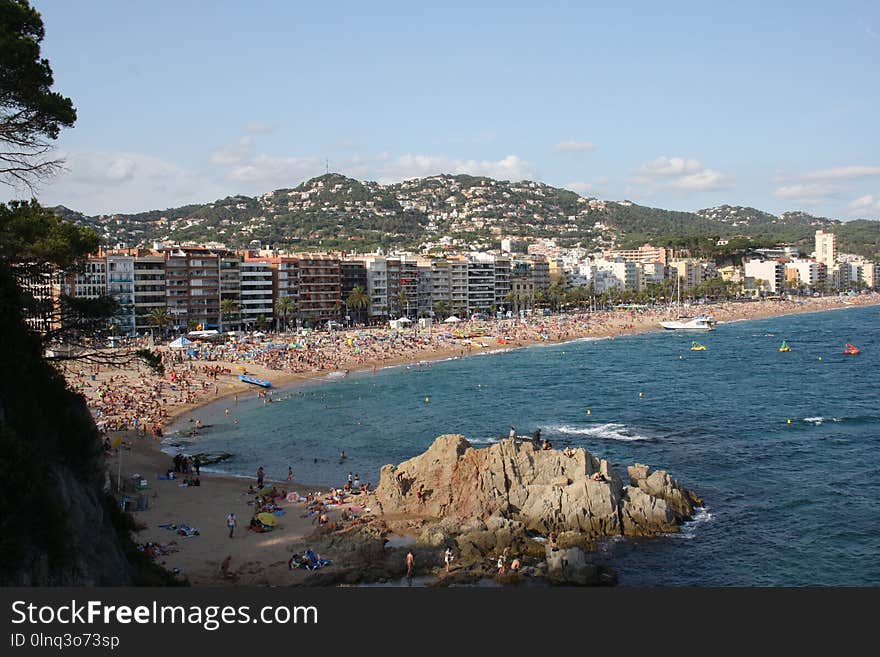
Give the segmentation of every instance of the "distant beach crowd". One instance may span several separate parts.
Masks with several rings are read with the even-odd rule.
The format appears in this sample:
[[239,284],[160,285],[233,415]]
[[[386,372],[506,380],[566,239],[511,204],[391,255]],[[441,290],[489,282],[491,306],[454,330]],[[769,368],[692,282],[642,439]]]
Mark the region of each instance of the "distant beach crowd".
[[[106,432],[132,430],[160,436],[176,415],[225,395],[248,392],[238,377],[243,373],[267,378],[276,385],[333,372],[347,374],[350,369],[378,368],[393,364],[417,363],[438,358],[464,356],[476,351],[515,348],[538,343],[554,343],[589,337],[607,337],[658,329],[658,322],[669,317],[672,310],[658,307],[532,316],[491,321],[470,321],[404,329],[370,328],[247,336],[222,342],[198,341],[184,348],[173,349],[166,345],[150,347],[161,355],[165,373],[161,376],[134,359],[122,368],[73,362],[64,368],[70,386],[85,397],[99,428]],[[880,295],[871,294],[848,297],[805,298],[796,300],[723,303],[690,307],[690,314],[710,313],[718,322],[758,318],[783,314],[880,303]]]

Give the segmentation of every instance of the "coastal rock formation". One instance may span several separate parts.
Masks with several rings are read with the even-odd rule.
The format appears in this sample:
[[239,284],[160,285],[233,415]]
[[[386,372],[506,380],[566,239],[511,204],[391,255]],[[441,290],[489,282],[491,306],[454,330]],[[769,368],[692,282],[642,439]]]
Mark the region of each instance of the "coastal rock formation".
[[[599,459],[583,449],[575,449],[570,457],[557,450],[538,450],[528,441],[503,440],[487,448],[474,449],[462,435],[444,435],[437,438],[426,452],[400,464],[383,466],[376,494],[380,514],[387,516],[401,515],[443,518],[445,523],[482,521],[488,525],[498,518],[517,522],[494,530],[505,532],[517,528],[542,534],[574,532],[587,539],[618,535],[643,536],[675,531],[680,524],[692,516],[693,508],[702,504],[697,496],[683,488],[663,471],[649,473],[648,466],[638,465],[630,469],[630,485],[624,485],[620,476],[607,461]],[[484,551],[482,544],[489,539],[472,530],[474,548]],[[441,525],[428,543],[436,545],[445,542]],[[599,480],[592,478],[597,473],[602,475]]]

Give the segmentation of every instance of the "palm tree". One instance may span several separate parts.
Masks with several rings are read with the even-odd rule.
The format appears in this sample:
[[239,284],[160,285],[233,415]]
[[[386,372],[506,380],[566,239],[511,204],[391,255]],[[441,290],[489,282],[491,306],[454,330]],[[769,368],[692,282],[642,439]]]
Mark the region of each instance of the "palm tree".
[[279,331],[288,328],[287,320],[294,310],[294,306],[293,299],[288,296],[280,296],[275,303],[275,311],[277,320],[280,321]]
[[151,311],[149,318],[150,318],[150,322],[158,328],[160,333],[160,337],[164,337],[165,333],[165,328],[169,323],[170,319],[165,308],[156,308]]
[[351,291],[346,300],[346,303],[348,307],[358,312],[361,319],[363,319],[362,314],[371,305],[371,300],[370,296],[364,288],[360,286],[355,286]]
[[220,304],[221,314],[224,321],[228,321],[239,312],[239,303],[233,299],[223,299]]
[[404,290],[399,290],[397,297],[398,309],[402,315],[408,310],[408,300],[406,294]]
[[449,316],[449,306],[445,300],[439,300],[433,304],[433,311],[435,316],[441,321],[445,319]]

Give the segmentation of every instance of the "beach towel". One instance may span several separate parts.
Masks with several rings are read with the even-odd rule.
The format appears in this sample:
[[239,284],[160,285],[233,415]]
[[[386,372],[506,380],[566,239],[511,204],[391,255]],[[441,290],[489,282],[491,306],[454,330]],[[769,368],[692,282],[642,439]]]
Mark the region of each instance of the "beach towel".
[[285,515],[286,511],[281,509],[280,509],[273,512],[274,515],[279,517]]
[[169,475],[158,475],[156,476],[157,480],[173,480],[173,478],[168,476]]

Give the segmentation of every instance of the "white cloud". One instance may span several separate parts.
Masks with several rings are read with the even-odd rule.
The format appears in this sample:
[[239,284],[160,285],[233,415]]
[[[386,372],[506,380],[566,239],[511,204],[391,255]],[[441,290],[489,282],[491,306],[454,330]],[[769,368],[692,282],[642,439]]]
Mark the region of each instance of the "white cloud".
[[565,140],[556,144],[554,148],[557,152],[593,152],[596,148],[595,144],[589,142],[585,142],[573,140]]
[[871,214],[875,214],[880,213],[880,196],[876,196],[872,194],[867,194],[856,199],[847,205],[848,213],[852,216]]
[[210,163],[218,165],[238,165],[253,157],[254,153],[254,142],[252,137],[248,136],[243,136],[237,142],[225,146],[212,153],[210,157]]
[[690,173],[695,173],[701,171],[701,166],[698,160],[678,157],[669,158],[662,156],[654,160],[645,164],[640,168],[638,173],[644,176],[675,176]]
[[260,122],[250,122],[245,127],[245,131],[249,133],[262,134],[269,134],[273,132],[274,128],[267,124]]
[[734,183],[729,177],[716,170],[704,168],[698,160],[690,158],[661,156],[645,164],[639,168],[633,177],[634,182],[645,187],[651,192],[661,189],[677,190],[685,193],[698,192],[731,187]]
[[809,172],[799,177],[803,180],[813,180],[817,181],[826,180],[851,180],[869,177],[880,176],[880,166],[851,165]]
[[229,180],[248,184],[249,193],[255,194],[283,187],[292,187],[297,185],[305,179],[319,175],[323,172],[322,162],[320,158],[310,156],[302,157],[276,157],[265,155],[257,155],[249,158],[245,161],[237,163],[225,176]]
[[407,154],[385,162],[378,170],[378,181],[383,182],[394,182],[411,178],[447,173],[454,174],[483,175],[502,180],[517,181],[536,177],[535,172],[529,163],[514,155],[509,155],[497,161],[487,160],[463,160],[450,158],[446,156],[420,155]]
[[807,200],[819,201],[839,195],[839,190],[835,187],[827,185],[817,184],[796,184],[777,188],[773,193],[776,197],[784,199]]
[[93,151],[69,151],[61,154],[66,160],[65,171],[43,188],[39,195],[41,202],[47,205],[61,204],[89,214],[141,211],[178,206],[186,203],[199,202],[225,195],[222,188],[203,175],[163,159],[139,153]]
[[682,176],[664,185],[666,187],[683,191],[703,191],[730,187],[732,183],[728,178],[716,170],[706,169],[697,172]]

